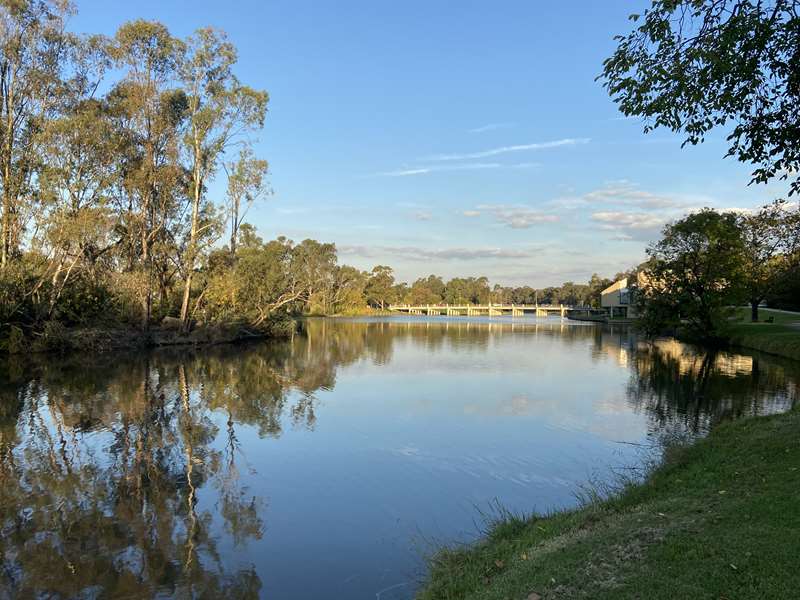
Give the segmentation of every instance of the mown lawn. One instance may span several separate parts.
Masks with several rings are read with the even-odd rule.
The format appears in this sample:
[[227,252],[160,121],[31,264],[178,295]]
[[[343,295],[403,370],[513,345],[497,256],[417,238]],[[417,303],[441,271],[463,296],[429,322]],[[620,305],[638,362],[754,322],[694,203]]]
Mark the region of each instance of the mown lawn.
[[422,600],[478,599],[485,600],[568,599],[671,599],[680,598],[737,599],[785,599],[800,596],[800,409],[787,414],[723,424],[693,446],[668,451],[665,461],[642,485],[630,486],[613,499],[542,518],[507,518],[494,526],[483,541],[472,547],[442,550],[431,559],[430,578],[417,597]]
[[[730,336],[733,344],[795,359],[800,360],[800,313],[791,314],[767,309],[759,309],[759,323],[750,322],[750,308],[737,309],[737,319],[732,325]],[[767,323],[763,320],[773,317],[774,323]]]

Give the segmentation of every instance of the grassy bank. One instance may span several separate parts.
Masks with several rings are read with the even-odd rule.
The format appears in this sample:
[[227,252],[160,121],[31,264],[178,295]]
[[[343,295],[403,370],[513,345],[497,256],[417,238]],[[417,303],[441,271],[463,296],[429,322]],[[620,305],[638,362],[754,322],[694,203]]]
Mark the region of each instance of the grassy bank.
[[421,600],[510,600],[572,598],[612,599],[627,598],[665,599],[682,598],[797,598],[800,582],[796,561],[800,542],[800,409],[786,414],[725,424],[694,445],[669,451],[664,462],[643,484],[630,486],[612,499],[546,517],[506,518],[494,525],[483,540],[473,547],[442,550],[432,559],[430,578],[417,597]]
[[[733,325],[730,333],[733,344],[739,346],[800,360],[800,314],[764,309],[759,309],[759,317],[762,322],[754,323],[750,322],[750,308],[737,309],[737,320]],[[771,317],[774,322],[768,323],[762,321]]]

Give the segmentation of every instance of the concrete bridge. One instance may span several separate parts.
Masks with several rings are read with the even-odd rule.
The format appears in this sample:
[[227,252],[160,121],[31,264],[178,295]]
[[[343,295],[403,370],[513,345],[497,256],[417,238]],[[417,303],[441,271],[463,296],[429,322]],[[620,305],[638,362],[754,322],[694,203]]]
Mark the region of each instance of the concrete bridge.
[[527,314],[539,316],[559,315],[562,319],[572,307],[561,305],[495,304],[490,303],[486,305],[458,305],[440,304],[420,305],[394,304],[389,306],[387,310],[414,315],[475,316],[498,316],[502,315],[521,316]]

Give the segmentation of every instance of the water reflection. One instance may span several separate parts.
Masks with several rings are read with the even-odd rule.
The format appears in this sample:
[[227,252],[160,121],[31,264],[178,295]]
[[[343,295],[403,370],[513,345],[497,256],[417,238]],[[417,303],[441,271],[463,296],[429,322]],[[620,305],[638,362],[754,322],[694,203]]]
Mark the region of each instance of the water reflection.
[[[4,363],[0,371],[0,599],[98,597],[319,597],[325,590],[337,597],[366,597],[400,582],[383,599],[409,597],[414,586],[404,583],[420,562],[408,551],[411,534],[437,525],[439,537],[461,537],[474,516],[451,509],[456,498],[468,505],[496,497],[520,508],[565,503],[590,463],[610,460],[614,440],[670,431],[702,432],[723,419],[786,409],[797,402],[798,366],[763,356],[704,352],[671,340],[643,343],[632,331],[539,320],[416,319],[343,321],[311,320],[287,342],[193,351],[183,349],[133,356],[125,355]],[[321,528],[329,535],[324,552],[318,545]],[[319,587],[306,578],[314,573]]]
[[798,402],[798,368],[796,364],[771,357],[738,354],[724,351],[709,352],[672,340],[660,340],[652,343],[639,343],[634,355],[631,377],[627,392],[630,404],[648,414],[653,432],[683,430],[692,433],[701,433],[723,420],[786,411]]

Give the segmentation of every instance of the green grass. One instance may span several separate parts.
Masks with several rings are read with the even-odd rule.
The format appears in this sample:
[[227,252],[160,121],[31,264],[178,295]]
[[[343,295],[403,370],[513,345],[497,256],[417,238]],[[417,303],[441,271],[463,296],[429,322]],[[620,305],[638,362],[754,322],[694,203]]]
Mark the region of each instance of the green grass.
[[[737,321],[732,324],[731,335],[732,344],[795,359],[800,360],[800,314],[789,314],[767,309],[759,309],[759,316],[761,322],[755,323],[750,322],[750,308],[745,308],[737,309]],[[765,323],[764,320],[771,317],[775,319],[773,323]]]
[[471,547],[440,550],[431,560],[429,579],[418,595],[419,600],[523,600],[529,598],[654,599],[695,598],[724,599],[780,599],[800,597],[800,571],[797,560],[800,555],[800,409],[786,414],[723,424],[694,445],[669,450],[664,462],[640,485],[630,485],[610,500],[592,502],[581,508],[540,518],[507,516],[493,526],[482,541]]

